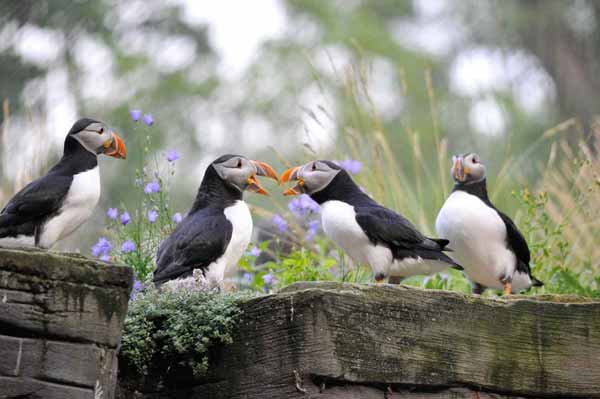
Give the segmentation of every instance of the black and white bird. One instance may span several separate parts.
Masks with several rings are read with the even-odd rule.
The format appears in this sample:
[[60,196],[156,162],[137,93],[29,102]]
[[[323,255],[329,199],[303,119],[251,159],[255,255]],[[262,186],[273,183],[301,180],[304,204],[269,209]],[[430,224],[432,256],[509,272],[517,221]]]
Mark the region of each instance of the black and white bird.
[[193,205],[186,217],[179,223],[173,233],[162,242],[157,253],[157,266],[152,279],[157,286],[172,280],[193,276],[194,269],[202,272],[203,283],[210,288],[222,288],[225,270],[236,265],[246,249],[251,239],[253,227],[253,221],[248,207],[243,200],[243,194],[245,190],[265,195],[269,194],[259,184],[256,175],[265,176],[278,180],[277,175],[273,168],[264,162],[254,161],[238,155],[223,155],[208,166]]
[[126,159],[126,148],[121,138],[103,123],[94,119],[83,118],[74,123],[65,140],[63,155],[59,162],[50,169],[46,175],[30,183],[14,196],[0,212],[0,247],[38,247],[46,249],[51,248],[55,243],[71,234],[90,217],[100,198],[101,186],[97,156],[101,154]]
[[453,250],[452,256],[464,267],[464,271],[473,284],[473,293],[481,294],[486,288],[503,289],[506,295],[526,289],[532,286],[540,286],[544,284],[531,275],[530,266],[530,253],[527,242],[512,220],[493,205],[488,197],[486,182],[486,169],[479,156],[473,152],[463,155],[454,156],[451,172],[455,183],[454,189],[439,212],[436,222],[437,234],[449,239]]
[[442,239],[429,238],[420,233],[413,224],[401,215],[378,204],[358,187],[347,172],[333,162],[325,160],[318,160],[288,170],[279,178],[283,182],[293,180],[298,182],[294,187],[287,190],[284,195],[307,194],[321,206],[322,227],[327,236],[343,249],[358,264],[369,264],[378,283],[389,277],[397,277],[404,278],[414,275],[435,273],[449,267],[459,268],[461,267],[443,252],[449,241]]

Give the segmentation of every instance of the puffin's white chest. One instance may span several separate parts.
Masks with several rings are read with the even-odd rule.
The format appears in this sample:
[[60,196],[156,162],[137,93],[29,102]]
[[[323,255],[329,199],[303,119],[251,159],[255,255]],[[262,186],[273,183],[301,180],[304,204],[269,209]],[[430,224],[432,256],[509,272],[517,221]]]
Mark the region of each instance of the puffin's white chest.
[[496,211],[488,206],[477,197],[462,191],[455,191],[447,199],[439,213],[436,220],[436,230],[439,237],[450,240],[449,247],[453,249],[450,255],[456,258],[465,269],[466,274],[474,281],[487,287],[500,288],[499,278],[506,274],[513,274],[516,264],[516,256],[507,248],[506,237],[506,226]]
[[96,167],[90,170],[74,175],[71,186],[65,198],[58,215],[46,222],[41,233],[39,245],[44,248],[49,248],[54,245],[57,241],[69,235],[73,232],[92,215],[93,211],[99,200],[101,192],[99,169],[97,165]]
[[226,268],[235,267],[249,245],[252,235],[253,227],[253,223],[250,211],[247,205],[244,201],[239,200],[233,205],[224,210],[225,217],[232,223],[232,236],[224,254],[219,259],[209,266],[205,274],[206,279],[219,284],[222,282]]
[[327,201],[321,205],[321,217],[323,230],[328,237],[348,253],[355,262],[363,264],[368,263],[368,251],[369,247],[373,247],[368,238],[356,220],[356,213],[353,206],[341,201]]

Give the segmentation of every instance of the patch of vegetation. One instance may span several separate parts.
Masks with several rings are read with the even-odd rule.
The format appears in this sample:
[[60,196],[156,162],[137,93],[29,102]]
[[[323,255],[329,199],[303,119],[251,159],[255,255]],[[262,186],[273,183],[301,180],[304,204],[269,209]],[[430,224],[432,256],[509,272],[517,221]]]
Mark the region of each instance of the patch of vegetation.
[[195,290],[191,291],[177,290],[172,291],[149,288],[138,294],[134,300],[130,302],[128,314],[125,321],[120,357],[128,370],[132,370],[140,376],[147,375],[158,362],[162,370],[177,366],[189,366],[196,378],[204,375],[208,368],[209,352],[211,348],[232,343],[233,332],[241,313],[238,303],[242,299],[249,298],[250,294],[242,292],[232,293],[220,293]]

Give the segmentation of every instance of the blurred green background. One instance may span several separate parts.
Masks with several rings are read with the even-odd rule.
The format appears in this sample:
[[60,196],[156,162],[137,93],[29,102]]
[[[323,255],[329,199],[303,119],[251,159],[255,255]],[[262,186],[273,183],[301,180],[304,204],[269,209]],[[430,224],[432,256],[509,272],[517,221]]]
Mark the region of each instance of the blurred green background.
[[[571,243],[598,271],[598,193],[582,198],[598,178],[597,143],[600,127],[600,2],[588,0],[413,0],[409,1],[313,0],[207,1],[177,0],[101,0],[95,1],[3,0],[0,4],[0,98],[3,102],[0,159],[0,204],[4,204],[13,192],[41,173],[60,156],[63,139],[74,120],[86,115],[106,121],[124,138],[130,149],[127,163],[102,158],[103,196],[93,221],[84,225],[76,236],[60,244],[58,248],[86,252],[104,229],[106,208],[129,203],[134,196],[135,168],[141,166],[143,135],[151,135],[150,154],[175,149],[183,156],[177,163],[172,195],[176,211],[187,212],[208,163],[221,154],[233,152],[268,161],[278,169],[315,157],[363,160],[359,182],[380,201],[406,214],[422,229],[432,235],[435,216],[451,186],[448,159],[452,153],[478,151],[487,164],[494,201],[510,215],[519,217],[519,203],[512,193],[523,186],[551,193],[546,210],[556,225],[564,224]],[[138,108],[154,116],[154,127],[135,130],[127,111]],[[248,195],[249,202],[267,209],[274,207],[269,201]],[[568,163],[579,158],[589,164],[585,171]],[[569,214],[580,219],[563,219],[566,208],[582,208]],[[284,213],[285,200],[277,195],[272,198]],[[276,186],[265,183],[272,192],[280,191]]]

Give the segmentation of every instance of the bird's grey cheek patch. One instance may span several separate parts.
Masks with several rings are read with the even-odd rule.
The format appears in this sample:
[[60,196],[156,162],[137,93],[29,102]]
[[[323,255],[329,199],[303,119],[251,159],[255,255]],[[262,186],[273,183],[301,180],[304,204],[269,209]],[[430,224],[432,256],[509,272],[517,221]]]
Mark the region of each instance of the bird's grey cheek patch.
[[310,193],[318,192],[326,188],[332,181],[339,172],[339,170],[332,170],[327,172],[313,172],[314,179],[314,183],[309,187]]

